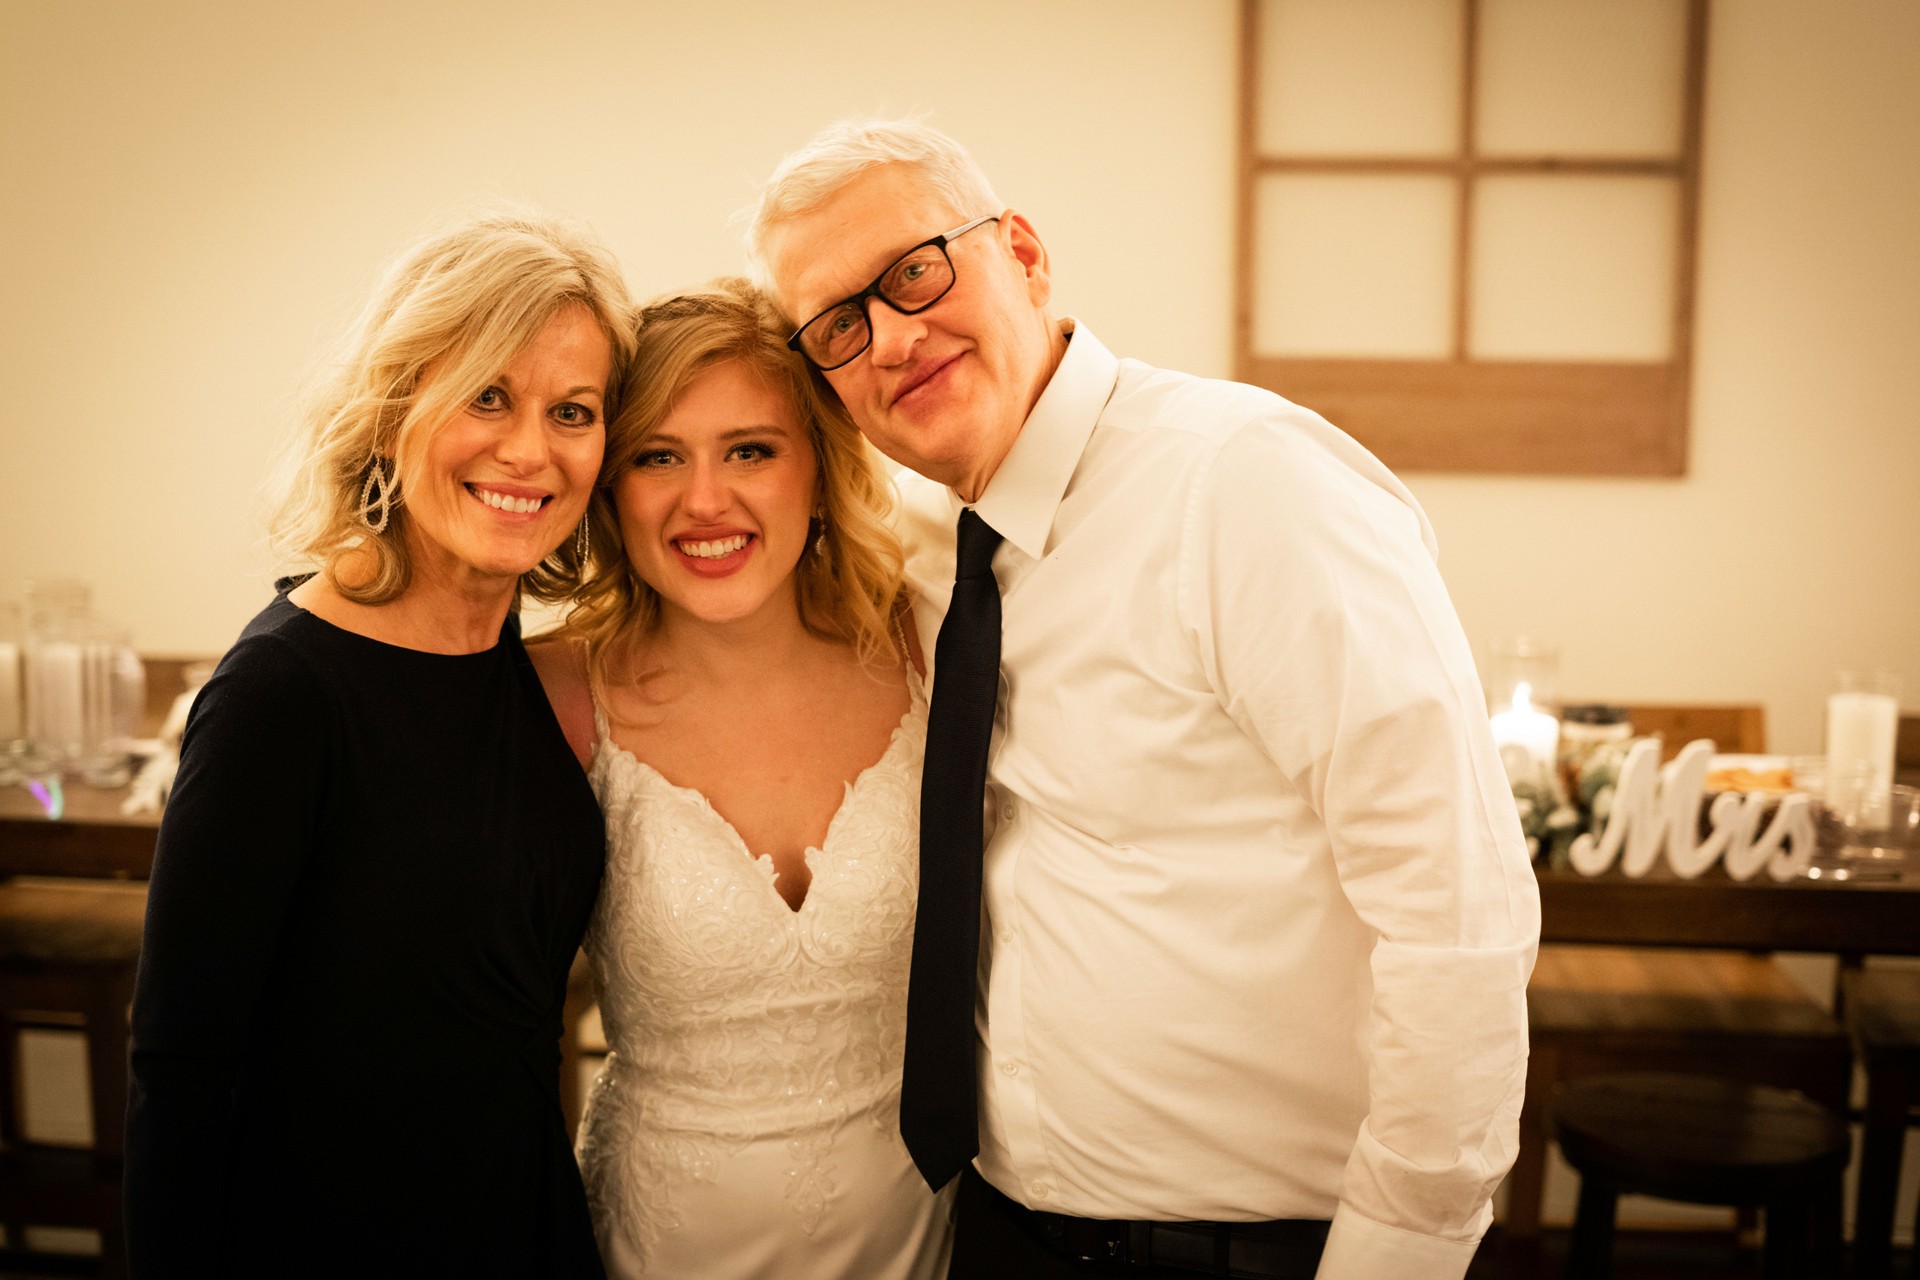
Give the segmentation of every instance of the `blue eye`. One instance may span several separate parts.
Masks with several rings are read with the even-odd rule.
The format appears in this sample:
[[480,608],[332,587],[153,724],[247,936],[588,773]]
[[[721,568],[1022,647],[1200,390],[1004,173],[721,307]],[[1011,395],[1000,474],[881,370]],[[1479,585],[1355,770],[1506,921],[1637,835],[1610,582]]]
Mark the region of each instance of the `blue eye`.
[[476,396],[472,402],[472,407],[482,410],[491,410],[505,407],[506,399],[504,391],[496,386],[489,386]]
[[593,411],[577,403],[569,402],[556,406],[552,411],[555,417],[564,424],[576,426],[590,426],[597,420]]
[[937,248],[922,248],[895,263],[881,282],[881,292],[889,301],[916,308],[928,305],[950,287],[953,278],[947,260]]

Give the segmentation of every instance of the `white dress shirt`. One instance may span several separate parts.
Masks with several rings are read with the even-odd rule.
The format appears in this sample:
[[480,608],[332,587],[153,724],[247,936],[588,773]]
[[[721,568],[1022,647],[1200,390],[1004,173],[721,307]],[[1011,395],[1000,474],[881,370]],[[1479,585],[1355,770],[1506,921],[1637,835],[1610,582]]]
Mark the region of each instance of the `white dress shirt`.
[[[1096,1218],[1218,1220],[1333,1218],[1321,1277],[1420,1280],[1462,1276],[1491,1215],[1489,1199],[1514,1157],[1527,1054],[1525,991],[1538,937],[1538,895],[1470,653],[1436,567],[1431,529],[1411,495],[1372,455],[1316,415],[1260,389],[1120,361],[1071,319],[1069,350],[974,509],[1005,538],[993,562],[1003,599],[1002,679],[990,757],[980,1018],[981,1174],[1030,1207]],[[928,656],[952,591],[958,497],[941,485],[902,474],[907,568]]]

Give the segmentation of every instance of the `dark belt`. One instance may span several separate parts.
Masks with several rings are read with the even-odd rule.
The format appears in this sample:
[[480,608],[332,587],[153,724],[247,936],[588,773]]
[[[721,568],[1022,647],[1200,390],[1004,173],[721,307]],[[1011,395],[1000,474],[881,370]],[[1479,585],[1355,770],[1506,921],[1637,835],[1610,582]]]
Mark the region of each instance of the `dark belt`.
[[1308,1219],[1235,1222],[1112,1220],[1091,1219],[1029,1209],[985,1184],[1002,1211],[1056,1254],[1069,1259],[1108,1266],[1185,1269],[1198,1274],[1251,1280],[1313,1280],[1330,1229],[1329,1221]]

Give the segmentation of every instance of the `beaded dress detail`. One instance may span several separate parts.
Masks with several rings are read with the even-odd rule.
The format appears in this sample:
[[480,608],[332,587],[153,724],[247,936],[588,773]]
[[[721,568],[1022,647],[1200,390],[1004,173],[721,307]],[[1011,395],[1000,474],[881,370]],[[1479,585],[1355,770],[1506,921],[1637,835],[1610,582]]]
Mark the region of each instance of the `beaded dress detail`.
[[[588,776],[605,812],[609,862],[584,945],[597,977],[610,1056],[590,1092],[577,1149],[604,1254],[612,1276],[668,1275],[693,1258],[704,1276],[854,1273],[914,1277],[944,1272],[947,1207],[916,1181],[897,1132],[906,993],[918,875],[917,824],[927,702],[911,675],[911,704],[880,758],[849,783],[821,847],[806,852],[812,880],[799,911],[791,909],[775,888],[772,859],[754,856],[701,792],[674,784],[611,740],[603,715],[596,709],[597,744]],[[877,1229],[901,1238],[869,1244],[852,1239]],[[874,1214],[900,1216],[892,1225],[873,1223]]]

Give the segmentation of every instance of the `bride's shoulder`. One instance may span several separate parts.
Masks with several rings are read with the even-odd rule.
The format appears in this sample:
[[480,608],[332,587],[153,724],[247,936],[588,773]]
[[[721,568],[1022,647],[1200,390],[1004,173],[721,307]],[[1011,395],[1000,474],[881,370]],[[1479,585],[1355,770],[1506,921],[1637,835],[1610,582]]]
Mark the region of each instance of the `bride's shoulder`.
[[558,633],[535,638],[526,643],[526,650],[566,738],[583,768],[590,765],[597,741],[591,685],[588,673],[585,642],[581,638]]

